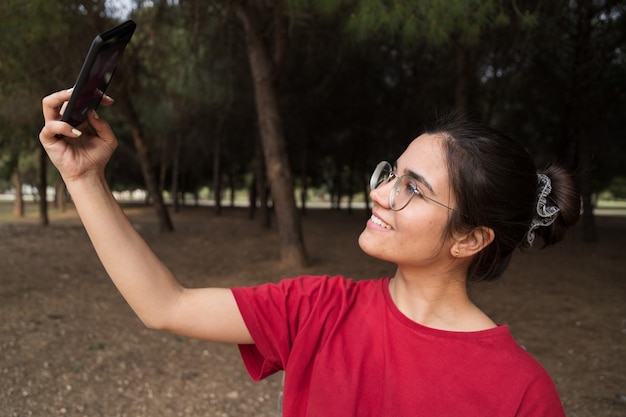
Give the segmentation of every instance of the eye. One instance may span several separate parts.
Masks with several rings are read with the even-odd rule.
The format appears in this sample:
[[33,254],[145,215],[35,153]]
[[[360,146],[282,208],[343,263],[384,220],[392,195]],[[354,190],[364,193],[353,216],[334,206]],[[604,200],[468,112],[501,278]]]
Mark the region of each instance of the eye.
[[404,177],[401,185],[401,189],[404,194],[408,197],[409,197],[415,194],[419,197],[423,196],[414,179],[413,179],[409,177]]

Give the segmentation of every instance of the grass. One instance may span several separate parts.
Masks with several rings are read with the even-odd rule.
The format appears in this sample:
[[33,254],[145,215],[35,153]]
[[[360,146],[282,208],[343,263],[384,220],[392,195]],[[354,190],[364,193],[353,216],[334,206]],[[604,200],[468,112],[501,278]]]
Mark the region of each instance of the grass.
[[622,209],[626,209],[626,200],[599,200],[597,204],[598,209],[599,208],[609,208]]

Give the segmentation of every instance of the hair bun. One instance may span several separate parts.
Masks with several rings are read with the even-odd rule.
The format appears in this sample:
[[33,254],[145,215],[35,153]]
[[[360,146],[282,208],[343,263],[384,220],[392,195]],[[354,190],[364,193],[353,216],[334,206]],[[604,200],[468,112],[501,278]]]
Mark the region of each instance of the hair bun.
[[533,245],[536,235],[541,236],[544,242],[544,247],[557,243],[563,239],[566,229],[574,225],[580,216],[580,197],[573,174],[561,166],[551,165],[537,173],[538,183],[538,191],[536,207],[536,211],[530,224],[524,244],[528,247]]

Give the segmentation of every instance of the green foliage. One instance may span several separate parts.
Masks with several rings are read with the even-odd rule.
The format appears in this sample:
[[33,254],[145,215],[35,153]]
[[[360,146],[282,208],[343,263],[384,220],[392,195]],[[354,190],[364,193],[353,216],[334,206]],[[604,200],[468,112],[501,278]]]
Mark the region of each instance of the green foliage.
[[[289,23],[289,48],[277,85],[293,171],[299,182],[335,190],[361,189],[373,165],[382,158],[395,159],[402,148],[434,115],[455,108],[456,49],[468,50],[469,107],[473,115],[502,128],[524,141],[540,164],[554,159],[576,168],[577,140],[581,131],[575,110],[585,109],[594,137],[594,187],[603,190],[622,169],[626,130],[624,118],[626,58],[624,51],[626,19],[623,5],[602,1],[594,2],[588,55],[582,60],[579,49],[579,4],[565,0],[504,2],[493,0],[285,0],[282,6]],[[227,2],[188,0],[141,2],[131,14],[139,26],[109,92],[115,97],[131,96],[146,130],[154,172],[165,172],[166,182],[172,177],[175,145],[180,139],[179,174],[180,188],[191,193],[211,184],[217,151],[223,175],[231,175],[242,187],[250,182],[258,129],[242,27]],[[28,163],[38,146],[37,135],[42,123],[40,98],[49,92],[72,85],[93,35],[115,24],[103,1],[3,0],[0,9],[0,176],[6,179],[17,160],[34,179]],[[119,105],[101,111],[120,137],[121,145],[106,173],[115,189],[143,185],[128,128]],[[581,67],[588,71],[582,80],[573,76]]]
[[506,25],[510,24],[510,18],[503,12],[500,1],[494,0],[427,0],[416,2],[403,2],[395,0],[364,0],[356,3],[355,7],[348,24],[348,28],[358,39],[363,40],[373,37],[399,36],[405,43],[412,45],[419,41],[439,47],[451,42],[466,46],[474,46],[480,41],[481,35],[493,27]]
[[626,200],[626,177],[620,176],[612,179],[610,186],[609,184],[608,190],[612,195],[615,199],[619,199]]
[[293,17],[307,12],[311,10],[314,10],[322,16],[327,17],[332,16],[340,11],[345,4],[350,3],[350,1],[334,0],[284,0],[284,8],[289,15]]
[[[81,3],[68,0],[60,1],[34,0],[5,0],[0,3],[0,80],[0,152],[10,156],[14,163],[31,154],[38,148],[37,134],[42,125],[41,106],[41,98],[48,93],[57,89],[71,86],[91,39],[86,33],[97,33],[98,29],[92,27],[93,21],[89,18],[91,13],[99,15],[100,2],[92,2],[92,8],[86,9]],[[5,171],[2,176],[11,175]]]

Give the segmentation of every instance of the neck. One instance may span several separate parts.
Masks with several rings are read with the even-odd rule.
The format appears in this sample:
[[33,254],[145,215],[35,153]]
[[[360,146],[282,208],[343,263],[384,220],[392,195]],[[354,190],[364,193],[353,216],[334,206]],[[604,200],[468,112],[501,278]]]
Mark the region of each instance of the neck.
[[394,277],[390,282],[389,289],[392,299],[400,311],[410,319],[425,326],[441,330],[460,331],[477,331],[495,327],[495,323],[488,318],[468,297],[465,278],[460,274],[444,274],[428,275],[424,273],[408,275],[399,268]]

